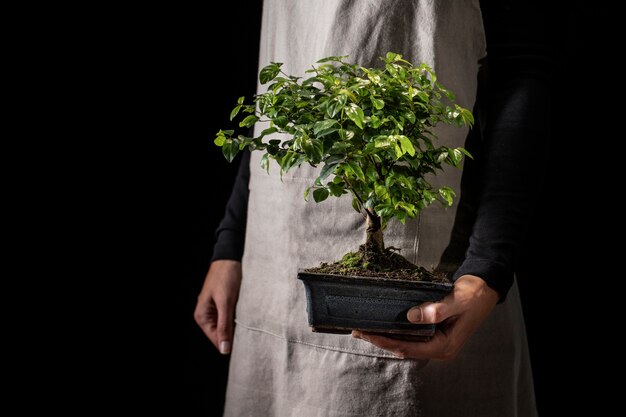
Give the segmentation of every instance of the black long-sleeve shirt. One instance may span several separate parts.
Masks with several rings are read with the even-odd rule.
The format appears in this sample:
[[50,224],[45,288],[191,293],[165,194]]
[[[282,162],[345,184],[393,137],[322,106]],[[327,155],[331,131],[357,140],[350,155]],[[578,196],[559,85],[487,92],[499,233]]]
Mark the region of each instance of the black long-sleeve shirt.
[[[517,0],[483,0],[481,4],[487,39],[487,60],[480,72],[475,113],[477,121],[466,146],[476,157],[475,161],[465,167],[461,199],[457,216],[472,216],[474,226],[465,233],[457,233],[457,241],[450,245],[462,250],[461,266],[454,275],[455,279],[466,274],[479,276],[498,292],[502,302],[512,284],[516,258],[523,240],[534,201],[533,196],[538,194],[549,145],[549,78],[551,70],[546,15],[535,3]],[[212,260],[223,259],[240,260],[243,254],[247,209],[249,169],[249,151],[243,156],[233,190],[226,208],[226,213],[215,233],[216,239]]]

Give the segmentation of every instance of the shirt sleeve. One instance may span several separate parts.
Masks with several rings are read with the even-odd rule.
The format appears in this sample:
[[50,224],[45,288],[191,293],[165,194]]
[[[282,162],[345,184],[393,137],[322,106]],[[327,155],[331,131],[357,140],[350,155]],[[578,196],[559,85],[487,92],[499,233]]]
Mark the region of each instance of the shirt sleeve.
[[539,193],[550,147],[549,122],[550,99],[549,88],[551,65],[544,15],[535,8],[519,1],[481,1],[487,37],[487,62],[480,75],[476,110],[480,140],[480,162],[477,169],[478,194],[475,219],[463,263],[454,275],[454,279],[467,274],[479,276],[500,294],[500,302],[504,301],[511,286],[516,262],[535,203],[534,198]]
[[243,255],[245,239],[247,210],[249,190],[248,186],[250,173],[250,152],[246,150],[242,156],[233,188],[225,209],[225,213],[215,232],[215,236],[216,240],[213,251],[212,261],[224,259],[241,261]]

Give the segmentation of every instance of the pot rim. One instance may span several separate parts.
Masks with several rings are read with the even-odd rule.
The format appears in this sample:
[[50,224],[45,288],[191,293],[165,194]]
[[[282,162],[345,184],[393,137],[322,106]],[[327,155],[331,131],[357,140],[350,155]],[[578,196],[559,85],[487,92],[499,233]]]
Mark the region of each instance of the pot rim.
[[298,279],[305,281],[312,280],[335,282],[347,282],[369,284],[381,286],[392,286],[408,288],[423,289],[430,289],[443,291],[447,292],[451,291],[454,285],[453,283],[446,283],[398,279],[392,279],[381,277],[379,278],[354,275],[349,276],[336,274],[315,272],[307,272],[303,270],[298,270]]

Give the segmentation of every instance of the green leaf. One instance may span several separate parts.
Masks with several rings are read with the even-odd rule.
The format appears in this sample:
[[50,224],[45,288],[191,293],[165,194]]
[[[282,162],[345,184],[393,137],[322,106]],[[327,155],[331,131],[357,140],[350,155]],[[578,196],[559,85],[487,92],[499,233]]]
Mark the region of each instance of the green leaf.
[[264,129],[261,133],[260,135],[261,137],[278,132],[278,129],[275,127],[269,127],[271,128]]
[[436,200],[436,196],[428,190],[423,190],[423,198],[426,206],[430,204]]
[[375,168],[373,165],[368,165],[366,169],[365,175],[366,175],[368,181],[370,182],[374,182],[379,178]]
[[245,100],[245,96],[242,96],[238,98],[237,102],[240,106],[241,105],[243,104]]
[[375,194],[378,199],[383,201],[389,199],[389,193],[386,187],[382,185],[378,184],[376,184],[374,188],[375,188]]
[[422,102],[427,103],[429,102],[429,95],[422,91],[418,91],[417,94],[417,96]]
[[239,143],[239,149],[242,150],[251,144],[253,140],[253,138],[247,137],[243,135],[238,135],[237,139]]
[[[271,155],[273,156],[277,154],[279,150],[278,145],[271,142],[275,142],[272,140],[267,146],[267,152]],[[281,141],[276,141],[279,142]]]
[[453,109],[449,107],[447,107],[446,110],[448,118],[455,120],[459,124],[462,120],[461,116],[460,118],[461,113],[457,109]]
[[448,149],[448,154],[449,156],[453,166],[458,166],[462,159],[462,152],[458,149]]
[[334,142],[334,143],[329,151],[329,154],[335,155],[343,157],[346,156],[349,150],[352,150],[353,146],[353,144],[347,141],[346,142],[338,141],[336,142]]
[[397,60],[401,59],[401,55],[391,52],[387,52],[386,57],[386,62],[394,62]]
[[290,170],[293,166],[297,164],[299,160],[299,154],[293,151],[287,150],[282,158],[281,157],[278,161],[281,168],[281,174]]
[[370,117],[370,121],[369,123],[372,128],[376,129],[382,125],[383,121],[377,116],[375,115]]
[[268,155],[267,153],[262,156],[260,163],[261,168],[267,171],[268,175],[269,173],[269,153]]
[[334,118],[343,108],[347,102],[348,96],[344,94],[342,94],[332,100],[328,105],[326,109],[327,116],[330,118]]
[[453,203],[453,198],[455,195],[454,191],[448,187],[441,187],[439,190],[439,194],[442,196],[450,207]]
[[326,115],[331,118],[333,118],[342,110],[343,106],[340,102],[334,101],[333,100],[326,108]]
[[349,167],[350,171],[361,181],[365,181],[365,175],[360,166],[357,162],[353,161],[348,161],[344,164]]
[[394,147],[396,155],[396,158],[400,158],[404,153],[400,146],[399,146],[397,142],[395,144],[394,142]]
[[242,107],[242,105],[238,105],[231,111],[230,118],[231,122],[234,118],[239,112]]
[[313,131],[314,135],[318,137],[322,137],[338,130],[339,123],[336,120],[330,119],[320,121],[316,122],[313,127]]
[[388,204],[382,204],[377,206],[376,206],[375,210],[378,215],[383,218],[383,223],[385,221],[384,220],[390,218],[393,214],[394,210],[393,207]]
[[305,189],[304,196],[305,201],[308,201],[308,197],[310,193],[310,191],[312,188],[313,187],[308,187]]
[[332,61],[339,62],[348,57],[347,55],[345,56],[331,56],[323,58],[317,61],[316,63],[323,63]]
[[416,209],[414,204],[412,204],[402,201],[401,201],[396,204],[396,208],[400,208],[401,209],[412,218],[417,214]]
[[226,140],[226,137],[222,134],[223,135],[218,134],[215,139],[214,141],[215,145],[219,146],[219,147],[223,146]]
[[404,116],[411,124],[415,123],[416,119],[416,117],[414,113],[410,111],[407,111],[404,115]]
[[387,63],[385,67],[387,71],[392,77],[396,78],[398,74],[397,69],[397,65]]
[[415,149],[409,138],[403,135],[398,135],[394,136],[400,143],[403,153],[407,153],[411,156],[415,156]]
[[320,183],[332,173],[333,173],[335,169],[340,162],[343,162],[343,159],[331,156],[327,159],[325,164],[321,171],[319,176],[317,179]]
[[290,146],[290,148],[291,148],[296,151],[300,151],[303,150],[303,142],[307,140],[307,138],[302,136],[297,136],[295,138]]
[[474,159],[472,155],[465,149],[461,147],[459,147],[455,149],[457,149],[465,155],[471,159]]
[[378,85],[381,82],[381,78],[379,74],[371,72],[367,72],[368,79],[373,83]]
[[323,148],[323,144],[321,140],[316,139],[312,138],[303,142],[302,146],[305,153],[308,158],[314,163],[319,163],[322,158]]
[[467,109],[461,107],[457,105],[457,109],[460,111],[460,115],[462,118],[464,123],[471,126],[474,124],[474,117],[471,111]]
[[403,131],[403,127],[404,127],[402,122],[397,120],[393,115],[391,115],[387,118],[394,123],[399,131]]
[[273,63],[263,68],[260,72],[259,79],[261,84],[265,84],[273,79],[279,74],[282,63]]
[[342,140],[349,141],[355,136],[355,132],[352,130],[340,130],[340,136]]
[[360,213],[361,211],[361,207],[360,203],[356,197],[353,197],[352,204],[352,208],[353,206],[354,210]]
[[345,188],[345,184],[341,183],[335,183],[334,181],[328,183],[328,187],[331,195],[338,197],[339,197],[346,192]]
[[249,115],[240,122],[239,125],[241,127],[251,127],[260,119],[254,115]]
[[281,116],[276,117],[273,119],[273,123],[280,128],[285,128],[287,125],[289,121],[288,117],[283,115]]
[[379,135],[381,136],[377,136],[374,140],[374,143],[376,148],[385,148],[391,146],[392,142],[391,138],[388,136]]
[[222,149],[222,151],[228,162],[232,162],[238,153],[239,151],[239,145],[236,143],[232,141],[227,141],[223,144]]
[[353,103],[352,103],[347,107],[345,108],[345,112],[348,117],[361,129],[363,129],[363,123],[365,122],[365,118],[363,110],[360,107]]
[[321,202],[328,198],[329,194],[329,190],[326,188],[319,188],[314,190],[313,195],[314,201],[317,203]]
[[253,105],[244,105],[243,108],[243,112],[246,113],[254,113],[256,111],[256,107]]
[[384,105],[384,101],[381,99],[374,98],[373,96],[370,98],[373,106],[378,110],[379,110],[383,109]]

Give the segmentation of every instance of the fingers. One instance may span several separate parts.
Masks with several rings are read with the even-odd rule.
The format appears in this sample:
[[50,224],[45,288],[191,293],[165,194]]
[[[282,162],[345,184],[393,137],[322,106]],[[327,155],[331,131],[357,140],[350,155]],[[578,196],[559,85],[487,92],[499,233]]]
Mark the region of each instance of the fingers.
[[441,302],[433,303],[425,303],[410,309],[407,313],[407,319],[413,323],[438,323],[437,330],[432,339],[426,342],[420,342],[394,339],[361,331],[354,331],[352,336],[364,340],[378,347],[391,352],[399,358],[449,360],[457,356],[469,338],[491,312],[498,300],[498,294],[487,285],[485,281],[476,276],[465,275],[456,281],[454,291],[446,296]]
[[216,348],[223,354],[230,354],[232,347],[234,328],[234,315],[241,279],[241,263],[236,261],[221,260],[212,262],[202,290],[199,296],[194,316],[197,323]]
[[434,336],[430,341],[426,342],[405,341],[360,331],[353,331],[351,336],[361,339],[390,352],[400,359],[411,359],[424,360],[428,359],[443,360],[452,360],[458,353],[459,349],[456,349],[449,343],[450,341],[447,337],[439,333]]
[[217,320],[218,312],[215,306],[211,302],[210,300],[203,300],[199,299],[198,303],[194,312],[194,317],[195,321],[212,343],[215,346],[219,349],[219,344],[217,334]]
[[219,313],[217,317],[217,329],[216,329],[218,344],[216,345],[221,354],[225,355],[231,353],[234,327],[234,304],[224,303],[218,310]]
[[462,313],[474,304],[473,299],[477,298],[485,292],[490,292],[494,295],[489,297],[494,299],[493,304],[497,301],[497,295],[493,290],[489,289],[485,282],[481,278],[469,275],[465,275],[456,281],[453,292],[447,295],[440,302],[427,302],[412,308],[407,312],[407,320],[412,323],[437,324]]
[[223,354],[228,354],[231,352],[234,329],[234,304],[224,301],[212,300],[198,301],[194,315],[196,322],[217,349]]
[[[439,330],[429,342],[419,342],[399,340],[365,332],[357,331],[352,331],[352,336],[366,341],[378,347],[389,351],[399,358],[448,360],[454,358],[459,350],[453,342],[451,336]],[[411,308],[407,313],[407,318],[411,323],[434,324],[438,324],[447,321],[457,321],[453,318],[459,308],[454,302],[454,295],[449,293],[441,302],[431,303],[424,303],[418,306]]]
[[440,302],[434,303],[424,303],[418,306],[411,308],[407,313],[407,319],[412,323],[418,323],[431,324],[440,323],[443,321],[456,314],[456,306],[453,302],[454,299],[451,293]]

